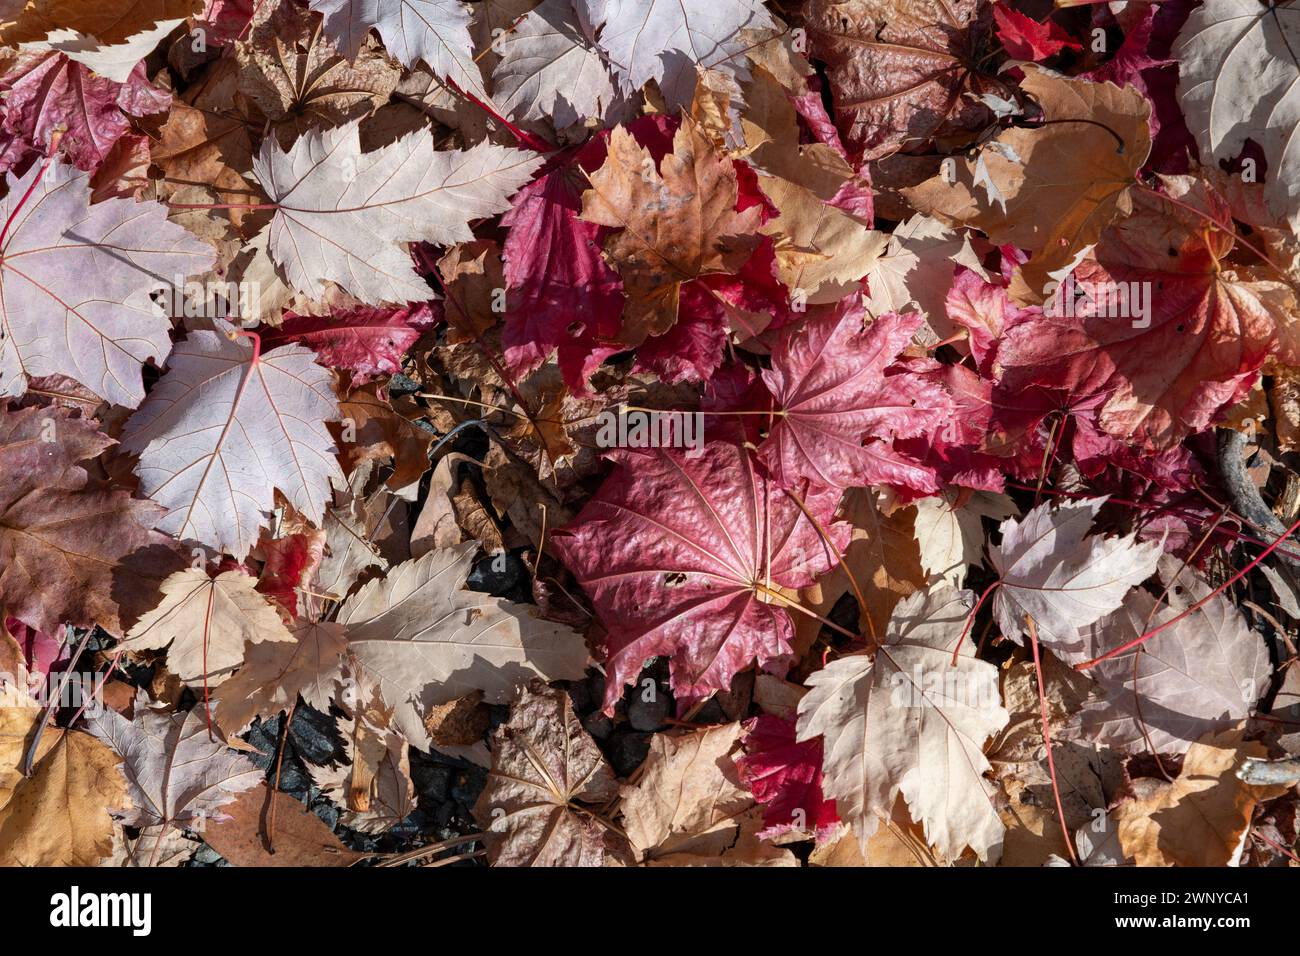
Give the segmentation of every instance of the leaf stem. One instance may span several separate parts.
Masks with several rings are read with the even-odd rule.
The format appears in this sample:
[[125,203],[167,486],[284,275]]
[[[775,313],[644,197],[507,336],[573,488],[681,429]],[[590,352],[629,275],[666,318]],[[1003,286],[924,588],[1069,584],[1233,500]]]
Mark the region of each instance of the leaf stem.
[[1265,550],[1229,579],[1179,614],[1133,639],[1095,658],[1074,666],[1076,670],[1082,672],[1090,669],[1105,661],[1136,647],[1192,614],[1241,579],[1278,547],[1280,543],[1300,528],[1300,519],[1297,519],[1283,534],[1274,540]]
[[953,650],[952,667],[957,665],[960,649],[968,634],[978,612],[991,593],[1002,583],[1000,579],[991,583],[980,596],[968,616],[960,638]]
[[0,258],[3,258],[4,243],[10,228],[20,211],[25,205],[43,178],[55,159],[59,142],[63,134],[63,130],[56,130],[51,136],[49,147],[49,154],[45,157],[39,170],[31,183],[7,218],[0,232]]
[[1229,223],[1222,222],[1209,213],[1144,183],[1136,181],[1138,187],[1155,196],[1206,221],[1244,247],[1252,252],[1277,273],[1279,277],[1294,289],[1300,290],[1300,286],[1283,268],[1273,261],[1269,255],[1243,236]]
[[819,621],[824,625],[843,635],[855,641],[859,639],[859,636],[838,625],[777,590],[756,582],[753,586],[755,591],[784,602],[788,608],[795,610]]
[[798,506],[836,557],[838,562],[838,567],[842,569],[858,601],[861,615],[866,618],[872,643],[879,643],[868,605],[863,592],[852,570],[848,565],[844,555],[829,534],[827,530],[798,495],[785,488],[784,492]]
[[[30,778],[33,772],[36,753],[41,739],[58,705],[58,701],[62,699],[67,686],[94,629],[93,627],[88,629],[76,648],[63,675],[57,690],[47,703],[23,762],[22,771],[23,778]],[[74,631],[69,624],[66,628],[70,637]]]
[[1050,780],[1064,842],[1072,862],[1077,866],[1079,862],[1066,822],[1054,764],[1049,717],[1044,687],[1044,681],[1035,622],[1031,615],[1025,614],[1025,621],[1031,646],[1037,681],[1037,690]]

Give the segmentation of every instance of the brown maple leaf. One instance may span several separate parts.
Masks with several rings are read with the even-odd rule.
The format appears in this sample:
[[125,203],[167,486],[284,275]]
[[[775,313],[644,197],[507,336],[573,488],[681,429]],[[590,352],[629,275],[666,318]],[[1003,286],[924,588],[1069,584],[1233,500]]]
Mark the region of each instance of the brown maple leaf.
[[954,177],[951,169],[903,193],[918,210],[953,224],[981,228],[995,244],[1011,243],[1031,253],[1031,260],[1018,271],[1011,293],[1022,302],[1042,302],[1049,274],[1069,265],[1088,245],[1096,242],[1111,221],[1132,211],[1131,187],[1150,150],[1149,103],[1135,88],[1061,77],[1027,65],[1022,88],[1036,98],[1047,120],[1039,127],[1007,129],[981,148],[974,158],[958,162]]
[[837,117],[850,146],[870,161],[900,150],[916,151],[934,141],[951,146],[962,145],[993,120],[991,112],[973,96],[1004,87],[995,77],[982,75],[977,67],[982,39],[988,35],[987,17],[981,0],[814,0],[809,9],[808,30],[814,56],[826,63]]
[[626,841],[598,811],[619,796],[618,780],[581,724],[567,693],[534,680],[518,703],[512,707],[510,720],[497,729],[493,737],[493,763],[487,784],[474,808],[474,815],[487,832],[488,857],[495,866],[546,866],[603,865],[628,860]]
[[676,323],[681,284],[705,275],[738,271],[757,244],[758,206],[736,212],[737,180],[733,164],[717,154],[707,134],[693,121],[685,118],[674,137],[673,149],[656,168],[652,155],[621,127],[611,133],[606,163],[590,177],[591,188],[583,194],[583,219],[620,230],[605,243],[605,255],[621,275],[627,295],[621,337],[629,345],[640,345],[647,337],[662,334]]
[[187,563],[173,540],[149,529],[164,511],[151,503],[132,499],[128,493],[92,482],[79,462],[96,456],[112,443],[89,422],[75,417],[67,408],[28,408],[0,413],[0,507],[0,604],[13,616],[42,631],[53,632],[65,623],[84,628],[96,624],[114,634],[157,603],[161,580]]

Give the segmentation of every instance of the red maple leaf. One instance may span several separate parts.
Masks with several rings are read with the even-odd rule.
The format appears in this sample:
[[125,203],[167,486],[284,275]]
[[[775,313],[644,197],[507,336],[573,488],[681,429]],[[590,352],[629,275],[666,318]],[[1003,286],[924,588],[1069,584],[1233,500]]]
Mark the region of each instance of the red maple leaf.
[[820,842],[836,831],[839,820],[834,800],[824,798],[821,783],[824,740],[819,736],[803,742],[796,742],[796,727],[793,721],[765,714],[745,722],[744,755],[735,759],[743,780],[758,802],[765,805],[764,818],[765,829],[758,836],[769,838],[791,831],[815,834]]
[[4,94],[4,118],[0,130],[0,172],[10,170],[35,153],[47,154],[53,132],[63,130],[58,152],[82,171],[93,172],[105,163],[117,142],[130,130],[128,116],[141,117],[169,109],[171,96],[149,84],[143,63],[137,65],[125,84],[102,77],[60,53],[22,53],[0,82],[0,93]]
[[508,291],[502,341],[507,365],[516,373],[530,372],[555,352],[567,385],[577,394],[587,394],[587,380],[605,358],[626,348],[615,343],[623,309],[622,282],[604,260],[601,252],[603,227],[579,219],[586,180],[582,172],[593,172],[603,163],[606,151],[604,139],[596,138],[518,192],[501,223],[509,229],[501,252]]
[[762,375],[778,406],[776,423],[759,451],[760,459],[782,486],[790,487],[803,478],[840,489],[852,485],[887,484],[929,494],[939,489],[934,471],[893,448],[893,438],[912,438],[932,429],[953,412],[952,400],[939,386],[907,370],[886,374],[923,320],[919,315],[886,314],[864,331],[862,306],[851,299],[783,335],[772,353],[772,368]]
[[[761,667],[790,653],[794,630],[787,607],[792,603],[776,590],[806,587],[836,563],[835,555],[791,494],[781,490],[758,470],[745,449],[732,441],[712,441],[694,458],[677,449],[615,450],[608,455],[618,466],[573,522],[553,535],[552,545],[588,594],[609,631],[605,709],[611,714],[625,684],[635,681],[646,658],[669,655],[671,684],[680,707],[730,687],[733,675],[756,662]],[[795,492],[840,549],[847,543],[848,527],[833,520],[840,492],[802,487]]]
[[[1067,308],[1059,295],[1050,314],[1007,329],[996,353],[1004,385],[1014,392],[1034,383],[1064,389],[1074,395],[1106,394],[1097,422],[1108,434],[1151,450],[1170,448],[1187,436],[1208,426],[1222,409],[1241,399],[1251,386],[1277,338],[1277,315],[1285,306],[1285,295],[1278,283],[1254,281],[1224,269],[1221,264],[1233,243],[1232,237],[1220,231],[1207,232],[1202,221],[1150,194],[1138,194],[1133,215],[1106,231],[1093,259],[1086,260],[1073,272],[1074,289],[1083,293]],[[1199,205],[1220,222],[1231,219],[1226,203],[1203,187],[1190,188],[1187,180],[1170,182],[1170,188],[1187,190],[1180,201]],[[1146,298],[1148,315],[1139,315],[1130,307],[1118,307],[1120,293]]]
[[309,585],[324,556],[325,546],[325,533],[316,529],[309,530],[262,541],[260,545],[264,560],[263,568],[256,587],[258,591],[269,596],[295,620],[299,617],[299,589]]
[[[938,426],[917,437],[896,441],[896,449],[934,470],[943,483],[972,489],[1000,492],[1004,489],[1003,461],[983,450],[992,414],[992,384],[964,365],[945,365],[930,359],[907,361],[906,366],[943,388],[952,398],[955,411]],[[901,498],[906,501],[919,496],[905,490]]]
[[1000,3],[994,3],[993,12],[997,26],[996,32],[1004,48],[1012,56],[1021,60],[1039,61],[1049,58],[1064,49],[1081,49],[1081,45],[1070,37],[1060,26],[1050,20],[1040,23],[1027,16]]
[[303,316],[288,312],[281,327],[262,333],[263,348],[267,350],[288,342],[297,342],[313,350],[319,363],[327,367],[351,370],[353,385],[363,385],[380,376],[391,375],[401,371],[401,357],[438,318],[428,302],[399,308],[380,308],[360,306],[324,316]]

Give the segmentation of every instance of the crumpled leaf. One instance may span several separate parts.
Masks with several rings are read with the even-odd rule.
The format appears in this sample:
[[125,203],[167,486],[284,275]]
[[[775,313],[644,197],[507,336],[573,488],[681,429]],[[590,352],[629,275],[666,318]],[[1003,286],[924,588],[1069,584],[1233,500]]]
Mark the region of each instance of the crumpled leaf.
[[924,0],[814,0],[809,9],[808,28],[813,54],[826,63],[838,124],[849,145],[866,159],[875,159],[901,149],[919,151],[933,140],[963,141],[992,120],[984,105],[968,95],[1003,87],[999,82],[978,72],[975,61],[980,37],[988,32],[987,20],[982,21],[980,0],[953,0],[941,3]]
[[693,121],[683,121],[673,138],[673,150],[656,166],[651,153],[620,126],[611,133],[606,161],[590,178],[590,188],[583,195],[582,219],[621,230],[605,241],[605,255],[620,273],[627,296],[621,339],[629,345],[639,345],[648,336],[662,335],[677,322],[681,284],[706,275],[737,272],[755,247],[759,208],[736,212],[737,188],[734,166],[715,152],[711,141]]
[[1189,748],[1180,775],[1171,783],[1156,781],[1138,798],[1121,804],[1115,812],[1119,839],[1124,855],[1133,858],[1138,866],[1228,866],[1239,858],[1244,836],[1258,801],[1277,794],[1281,788],[1252,786],[1241,782],[1233,771],[1249,758],[1262,756],[1266,750],[1259,742],[1244,742],[1241,726],[1206,735]]
[[549,679],[575,679],[584,674],[588,650],[580,635],[567,626],[542,620],[526,607],[462,588],[477,546],[472,543],[452,549],[434,550],[419,559],[398,565],[383,579],[369,583],[345,603],[336,620],[347,629],[349,654],[376,684],[384,701],[395,710],[394,725],[411,741],[421,747],[428,738],[422,719],[427,709],[480,689],[493,704],[508,701],[518,685],[538,674]]
[[54,131],[62,130],[58,153],[79,169],[92,173],[109,161],[114,149],[130,129],[130,117],[142,117],[169,109],[170,96],[149,84],[142,66],[133,71],[124,84],[96,75],[61,54],[26,51],[11,60],[0,59],[4,71],[0,86],[6,93],[1,142],[8,140],[0,154],[0,169],[8,170],[34,152],[48,155]]
[[711,865],[793,865],[790,854],[752,838],[755,797],[745,788],[737,761],[742,725],[734,723],[708,728],[654,735],[636,784],[622,786],[620,807],[626,833],[642,864],[656,866]]
[[475,817],[487,832],[488,860],[495,866],[582,866],[617,865],[630,857],[626,841],[600,811],[619,796],[619,783],[590,736],[583,729],[566,691],[548,688],[535,681],[511,709],[510,720],[493,732],[492,767],[485,787],[474,808]]
[[345,748],[350,764],[323,768],[309,767],[313,780],[329,798],[346,807],[340,821],[363,833],[377,834],[385,832],[402,823],[415,809],[415,791],[410,775],[409,745],[405,738],[388,724],[392,713],[372,702],[357,718],[342,723]]

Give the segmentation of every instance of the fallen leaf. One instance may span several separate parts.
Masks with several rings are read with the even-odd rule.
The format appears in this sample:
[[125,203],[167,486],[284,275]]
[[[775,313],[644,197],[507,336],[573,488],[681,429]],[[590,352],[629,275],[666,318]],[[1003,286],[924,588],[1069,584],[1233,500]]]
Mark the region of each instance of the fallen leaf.
[[245,659],[245,646],[269,642],[291,642],[293,637],[267,599],[255,589],[255,580],[241,571],[227,571],[214,578],[201,568],[191,568],[171,574],[162,585],[162,603],[135,622],[118,649],[129,652],[167,648],[167,668],[184,682],[212,687],[226,679]]
[[255,543],[260,528],[267,526],[277,490],[312,523],[322,521],[329,480],[342,477],[325,421],[338,418],[338,404],[331,387],[331,374],[314,362],[314,354],[301,346],[285,345],[259,356],[254,347],[213,331],[194,331],[174,349],[167,372],[123,429],[122,449],[140,456],[136,468],[142,491],[168,510],[158,527],[183,539],[194,540],[242,560]]
[[1279,788],[1259,787],[1242,783],[1233,771],[1248,758],[1263,756],[1266,750],[1257,742],[1244,743],[1241,727],[1207,734],[1188,749],[1180,775],[1171,783],[1157,782],[1148,795],[1121,804],[1115,811],[1119,842],[1125,856],[1132,857],[1139,866],[1229,866],[1239,857],[1255,806],[1261,800],[1277,794]]
[[673,150],[656,165],[651,153],[621,127],[610,135],[606,162],[590,178],[590,188],[583,194],[582,219],[620,230],[605,242],[605,255],[620,273],[627,295],[621,339],[628,345],[639,345],[649,336],[664,335],[677,321],[681,284],[706,275],[737,272],[756,245],[757,207],[736,212],[737,188],[733,165],[716,153],[710,140],[693,122],[685,119],[673,138]]
[[1001,524],[1002,544],[989,547],[989,559],[1001,582],[993,594],[993,612],[1003,635],[1019,641],[1027,633],[1025,615],[1032,616],[1041,639],[1050,646],[1071,640],[1078,629],[1117,609],[1130,589],[1153,575],[1162,550],[1159,542],[1137,542],[1134,535],[1107,537],[1087,533],[1106,499],[1083,499],[1057,504],[1043,503],[1018,520],[1011,518]]
[[491,703],[508,701],[518,686],[537,674],[550,679],[575,679],[584,674],[588,654],[581,636],[565,625],[543,621],[524,606],[462,589],[477,546],[471,543],[452,549],[431,551],[422,558],[394,567],[385,579],[371,582],[345,603],[336,620],[347,629],[349,653],[375,682],[384,701],[395,710],[394,725],[419,747],[427,741],[423,718],[428,709],[479,689]]
[[[824,736],[823,788],[864,847],[901,793],[916,821],[924,825],[925,837],[946,859],[954,859],[969,845],[982,860],[998,858],[1004,830],[993,803],[993,788],[983,775],[991,768],[981,749],[986,739],[1006,724],[1008,715],[999,702],[996,668],[975,658],[972,644],[957,642],[974,596],[944,585],[912,595],[900,603],[874,657],[863,653],[835,660],[809,678],[810,692],[799,705],[798,740]],[[954,646],[961,648],[953,666]]]
[[94,866],[112,849],[115,825],[109,813],[128,803],[127,784],[119,758],[110,748],[86,733],[47,728],[40,744],[32,777],[16,783],[9,801],[0,810],[0,866]]
[[[344,846],[325,823],[300,802],[287,794],[272,794],[264,784],[241,793],[223,809],[225,819],[208,825],[202,832],[203,840],[234,866],[255,867],[340,867],[349,865],[365,856]],[[273,832],[270,827],[272,797],[276,802]]]
[[511,719],[493,732],[492,765],[486,785],[473,809],[476,818],[487,833],[488,860],[495,866],[568,866],[617,865],[630,856],[626,841],[600,811],[619,796],[618,782],[590,736],[583,730],[566,692],[533,682],[511,710]]

